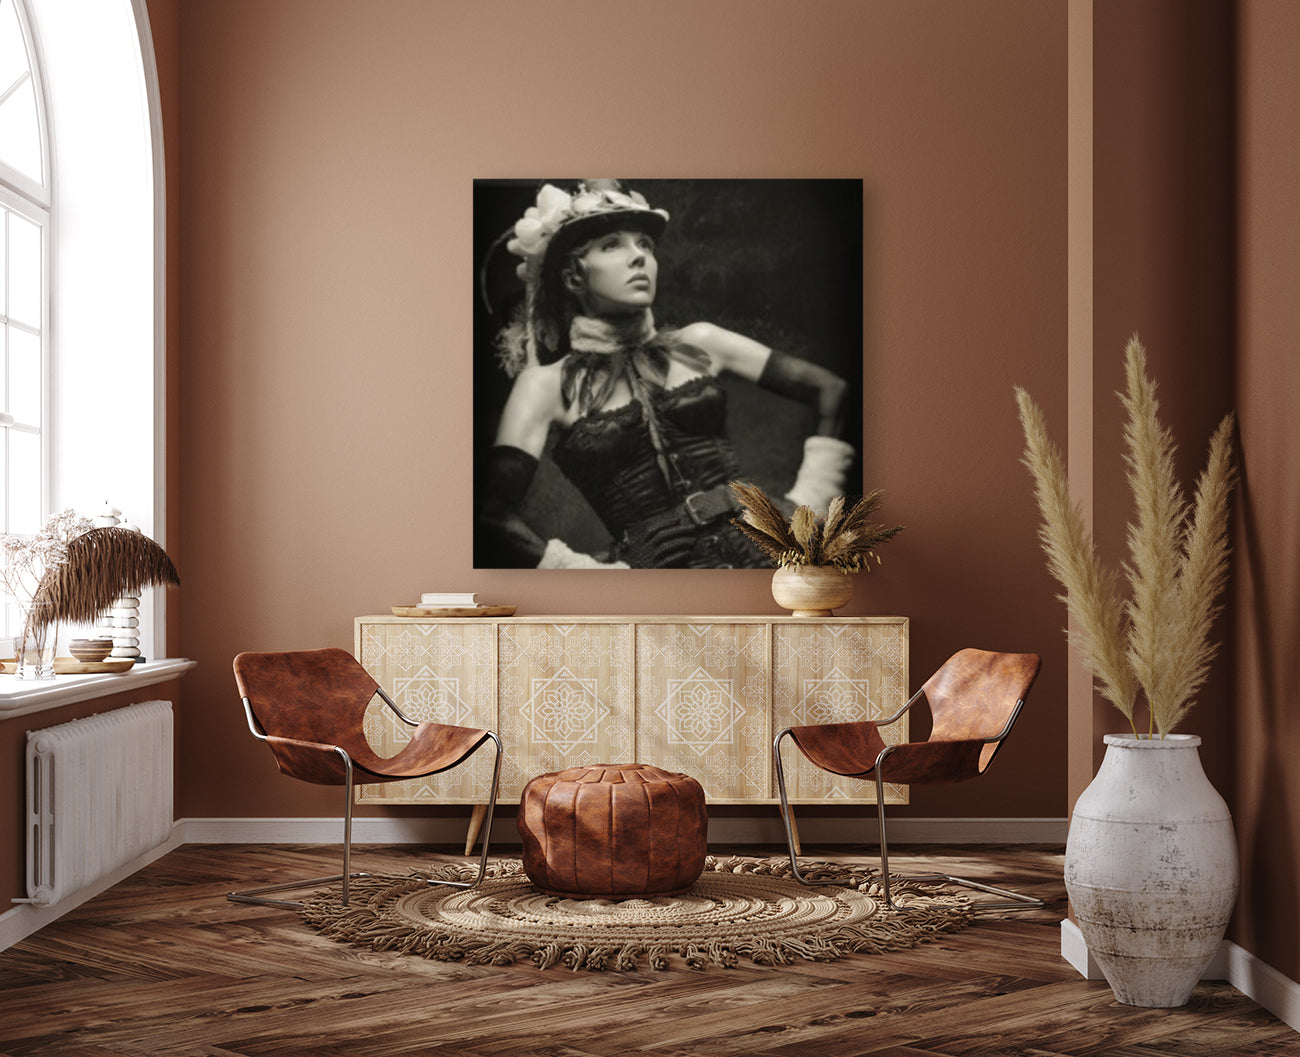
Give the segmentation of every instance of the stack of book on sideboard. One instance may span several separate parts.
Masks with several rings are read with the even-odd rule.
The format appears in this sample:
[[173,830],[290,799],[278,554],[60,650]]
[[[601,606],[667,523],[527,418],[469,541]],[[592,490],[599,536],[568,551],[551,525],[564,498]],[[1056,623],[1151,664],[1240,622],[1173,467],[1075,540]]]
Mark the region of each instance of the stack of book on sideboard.
[[506,617],[514,615],[517,607],[480,601],[476,592],[425,592],[416,605],[392,606],[393,616],[408,618],[423,617]]
[[486,603],[479,602],[477,592],[426,592],[421,595],[418,605],[422,608],[482,608]]

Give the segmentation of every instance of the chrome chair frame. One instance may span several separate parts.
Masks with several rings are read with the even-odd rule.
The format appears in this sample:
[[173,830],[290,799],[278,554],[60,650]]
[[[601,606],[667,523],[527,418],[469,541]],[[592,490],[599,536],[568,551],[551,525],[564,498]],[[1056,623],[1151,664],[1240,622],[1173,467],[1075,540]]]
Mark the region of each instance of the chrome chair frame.
[[[899,880],[948,883],[1004,897],[1002,902],[972,901],[972,908],[975,912],[1041,909],[1046,905],[1043,900],[969,879],[946,874],[897,875]],[[773,740],[773,760],[777,776],[781,815],[785,831],[792,872],[797,881],[805,886],[834,885],[857,887],[852,880],[839,878],[809,879],[799,869],[790,807],[780,749],[782,739],[792,734],[793,728],[785,728]],[[887,745],[877,756],[874,765],[883,897],[886,904],[891,910],[901,909],[892,899],[885,807],[883,764],[899,745]],[[1016,702],[1010,717],[999,734],[983,740],[985,744],[996,744],[1007,737],[1024,703],[1023,697]],[[924,694],[924,689],[917,691],[896,714],[875,724],[878,728],[890,725],[903,717]]]
[[[227,893],[227,900],[241,903],[297,909],[305,905],[300,901],[265,898],[269,894],[342,882],[342,905],[347,906],[350,898],[350,881],[355,878],[369,877],[367,872],[351,872],[351,840],[353,808],[353,762],[348,753],[340,746],[320,744],[318,748],[337,753],[344,764],[343,872],[315,878],[271,884]],[[481,837],[482,847],[476,876],[472,881],[428,880],[429,884],[468,888],[475,888],[485,877],[494,810],[498,793],[501,764],[503,755],[503,744],[496,732],[488,731],[487,735],[495,745],[495,759],[489,801]],[[256,739],[264,742],[270,739],[257,722],[248,698],[241,697],[250,731]],[[418,727],[419,723],[405,715],[390,696],[380,686],[375,692],[401,721],[412,727]]]

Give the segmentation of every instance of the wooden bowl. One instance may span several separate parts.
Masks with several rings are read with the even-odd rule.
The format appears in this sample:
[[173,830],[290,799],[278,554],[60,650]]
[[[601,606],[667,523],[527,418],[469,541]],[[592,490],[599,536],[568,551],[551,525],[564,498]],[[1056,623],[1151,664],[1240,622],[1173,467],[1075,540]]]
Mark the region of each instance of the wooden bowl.
[[109,656],[113,648],[113,643],[111,639],[74,639],[69,642],[69,651],[76,660],[85,663],[99,663]]

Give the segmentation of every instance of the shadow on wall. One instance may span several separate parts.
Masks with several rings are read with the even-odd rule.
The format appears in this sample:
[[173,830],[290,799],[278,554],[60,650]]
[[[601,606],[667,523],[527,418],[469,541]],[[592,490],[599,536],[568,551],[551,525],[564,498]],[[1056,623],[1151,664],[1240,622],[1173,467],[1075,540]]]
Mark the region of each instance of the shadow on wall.
[[[1244,551],[1238,558],[1246,563],[1254,596],[1253,608],[1255,663],[1259,684],[1258,715],[1255,719],[1256,736],[1266,741],[1262,764],[1251,778],[1255,786],[1248,796],[1240,796],[1237,802],[1258,805],[1250,819],[1237,818],[1241,845],[1244,901],[1250,935],[1241,937],[1244,946],[1269,964],[1287,971],[1286,961],[1294,959],[1293,938],[1300,934],[1300,906],[1295,897],[1300,880],[1294,868],[1298,853],[1294,841],[1297,822],[1287,805],[1294,794],[1284,777],[1295,769],[1293,762],[1285,759],[1280,695],[1275,676],[1278,669],[1272,646],[1275,641],[1271,585],[1261,559],[1262,549],[1245,459],[1241,462],[1239,490],[1242,508]],[[1259,918],[1255,908],[1267,908],[1267,921]],[[1299,624],[1299,613],[1291,615],[1287,626]],[[1292,603],[1300,609],[1300,595]]]

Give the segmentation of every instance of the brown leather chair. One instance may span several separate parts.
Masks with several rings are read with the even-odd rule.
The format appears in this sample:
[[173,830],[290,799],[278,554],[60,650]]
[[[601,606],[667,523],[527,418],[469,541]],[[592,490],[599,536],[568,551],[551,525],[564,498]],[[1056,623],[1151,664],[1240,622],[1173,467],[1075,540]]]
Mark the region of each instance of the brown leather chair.
[[[884,720],[791,727],[780,732],[772,742],[782,814],[794,876],[805,885],[829,883],[805,879],[799,869],[779,743],[789,735],[804,756],[817,767],[845,777],[875,780],[880,834],[880,854],[885,902],[893,909],[886,828],[884,783],[926,784],[964,781],[984,773],[1008,735],[1038,674],[1041,659],[1035,654],[1005,654],[967,648],[953,655],[896,714]],[[887,745],[879,730],[901,718],[923,696],[928,702],[933,722],[929,740]],[[945,881],[1002,896],[1006,902],[976,901],[976,910],[1034,909],[1045,905],[1041,900],[950,875],[931,874],[909,878],[914,880]]]
[[[227,894],[231,901],[297,908],[301,902],[263,898],[268,893],[342,881],[342,903],[347,905],[351,878],[366,875],[350,871],[353,785],[427,776],[458,766],[489,740],[495,744],[496,755],[477,876],[469,882],[440,881],[435,883],[474,888],[485,873],[502,757],[502,742],[493,731],[410,720],[358,661],[343,649],[329,648],[294,652],[243,652],[233,660],[234,673],[251,733],[270,747],[282,773],[310,783],[344,786],[343,872],[337,875],[265,886]],[[396,755],[385,759],[373,753],[363,731],[363,718],[375,695],[412,729],[408,744]]]

